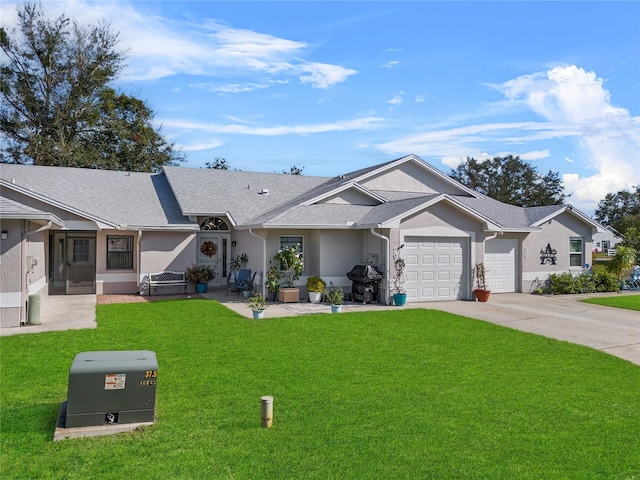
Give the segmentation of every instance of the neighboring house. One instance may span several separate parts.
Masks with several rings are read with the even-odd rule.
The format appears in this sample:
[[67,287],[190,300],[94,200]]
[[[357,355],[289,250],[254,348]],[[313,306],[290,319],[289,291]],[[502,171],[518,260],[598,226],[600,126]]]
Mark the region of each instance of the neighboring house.
[[[2,283],[0,287],[2,326],[15,326],[25,321],[27,296],[85,293],[145,293],[147,274],[166,270],[181,271],[195,263],[215,266],[217,274],[210,287],[226,286],[230,273],[229,262],[237,253],[247,253],[259,287],[274,255],[284,245],[300,245],[306,266],[298,285],[306,285],[306,277],[313,275],[350,290],[351,284],[346,275],[355,264],[375,264],[383,273],[381,303],[389,302],[392,250],[401,246],[400,255],[406,259],[408,302],[437,300],[472,299],[474,264],[483,261],[488,271],[488,284],[494,293],[528,291],[532,280],[567,271],[580,272],[585,263],[591,263],[593,235],[603,228],[570,205],[524,208],[504,204],[469,189],[415,156],[409,156],[332,178],[165,166],[162,173],[148,174],[71,168],[0,165],[2,250]],[[211,242],[217,247],[211,257],[200,252],[204,242]]]
[[624,240],[618,231],[609,226],[601,226],[602,230],[595,234],[593,238],[593,253],[608,253],[610,249],[615,249],[618,244]]

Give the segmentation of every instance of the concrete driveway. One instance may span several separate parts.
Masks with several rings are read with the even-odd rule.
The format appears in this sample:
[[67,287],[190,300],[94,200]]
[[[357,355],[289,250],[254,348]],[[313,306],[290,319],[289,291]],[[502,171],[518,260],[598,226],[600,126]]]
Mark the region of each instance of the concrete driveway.
[[640,312],[585,303],[579,301],[587,298],[636,294],[640,292],[622,292],[624,293],[551,296],[542,296],[527,294],[502,294],[492,295],[488,303],[468,302],[431,302],[420,305],[426,308],[432,308],[486,321],[512,328],[590,347],[627,360],[640,366]]
[[[429,302],[407,305],[403,307],[369,304],[365,305],[348,302],[342,307],[345,312],[407,308],[418,308],[435,309],[482,320],[520,330],[591,347],[640,365],[640,312],[582,303],[585,298],[634,294],[640,292],[624,292],[608,294],[552,296],[542,296],[518,293],[508,294],[494,294],[487,303],[463,301]],[[15,328],[3,328],[0,332],[1,336],[57,330],[96,328],[95,311],[96,295],[49,297],[42,307],[42,324]],[[316,305],[302,302],[293,304],[272,303],[264,314],[266,318],[302,315],[329,312],[329,305]],[[225,295],[225,290],[214,291],[202,295],[208,298],[217,300],[229,308],[246,317],[252,316],[243,299]],[[113,297],[116,302],[143,301],[156,299],[132,295]]]

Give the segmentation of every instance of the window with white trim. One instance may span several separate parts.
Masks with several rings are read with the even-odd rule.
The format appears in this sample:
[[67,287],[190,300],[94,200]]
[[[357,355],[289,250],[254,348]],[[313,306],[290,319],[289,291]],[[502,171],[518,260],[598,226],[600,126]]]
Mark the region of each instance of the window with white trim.
[[569,260],[569,267],[582,267],[584,264],[584,256],[583,239],[575,237],[570,239]]
[[302,255],[303,261],[304,259],[303,236],[298,236],[292,235],[294,236],[280,236],[280,244],[279,248],[280,250],[286,247],[297,247]]

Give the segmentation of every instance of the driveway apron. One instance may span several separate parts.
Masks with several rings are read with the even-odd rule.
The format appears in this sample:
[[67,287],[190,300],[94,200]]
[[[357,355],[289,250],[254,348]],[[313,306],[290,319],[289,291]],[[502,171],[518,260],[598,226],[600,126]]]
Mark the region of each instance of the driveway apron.
[[471,302],[438,302],[421,305],[427,308],[434,308],[532,333],[587,346],[627,360],[640,366],[640,313],[636,311],[584,303],[580,301],[587,298],[607,296],[606,294],[588,295],[543,296],[516,293],[492,295],[487,303]]

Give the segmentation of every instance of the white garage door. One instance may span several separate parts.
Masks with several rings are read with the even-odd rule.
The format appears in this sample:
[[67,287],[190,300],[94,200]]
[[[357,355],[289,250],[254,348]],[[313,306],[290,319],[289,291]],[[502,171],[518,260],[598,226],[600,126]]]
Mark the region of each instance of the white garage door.
[[516,254],[518,247],[518,239],[513,239],[495,238],[497,239],[488,240],[485,245],[485,266],[487,270],[487,284],[489,289],[495,293],[501,293],[516,292]]
[[414,302],[425,301],[459,299],[465,298],[467,290],[467,279],[469,275],[468,238],[430,237],[405,237],[405,246],[402,252],[406,260],[406,277],[407,301]]

